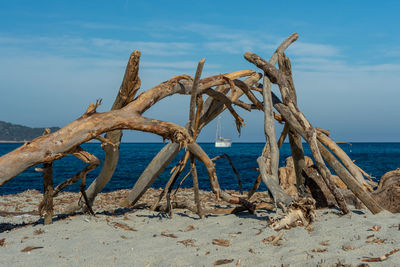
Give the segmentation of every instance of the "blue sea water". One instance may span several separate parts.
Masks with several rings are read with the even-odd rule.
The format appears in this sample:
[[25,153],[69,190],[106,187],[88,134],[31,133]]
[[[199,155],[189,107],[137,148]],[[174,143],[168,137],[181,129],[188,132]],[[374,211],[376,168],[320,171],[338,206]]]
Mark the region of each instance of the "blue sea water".
[[[109,184],[103,189],[104,193],[120,189],[131,188],[147,165],[165,144],[159,143],[122,143],[120,150],[120,159],[115,173]],[[400,143],[352,143],[352,145],[346,144],[339,144],[350,157],[359,166],[372,176],[379,178],[385,173],[400,167]],[[202,147],[211,158],[225,153],[229,155],[241,176],[244,190],[249,190],[258,174],[254,169],[258,167],[256,160],[263,148],[264,143],[234,143],[231,148],[215,148],[213,143],[200,143]],[[0,195],[18,193],[30,189],[36,189],[43,192],[41,174],[33,171],[35,167],[31,167],[7,183],[0,187]],[[71,177],[86,165],[71,155],[53,163],[54,175],[54,184],[56,185]],[[220,158],[216,163],[216,169],[221,188],[226,189],[238,189],[236,177],[227,161]],[[153,184],[154,188],[163,187],[168,179],[171,168],[176,164],[183,154],[181,151],[178,156]],[[198,164],[199,185],[201,189],[210,190],[209,181],[206,171],[202,164]],[[103,160],[104,154],[98,143],[89,143],[81,146],[86,150]],[[21,145],[17,143],[1,143],[0,148],[0,156],[9,152]],[[290,154],[290,145],[285,143],[280,150],[280,165],[284,166],[284,161]],[[101,166],[89,173],[87,180],[88,187],[101,170]],[[65,190],[79,192],[79,182]],[[192,187],[191,179],[187,178],[182,187]],[[311,156],[308,146],[304,143],[305,155]],[[188,167],[183,172],[182,177],[187,173]],[[260,190],[265,190],[265,186],[261,186]]]

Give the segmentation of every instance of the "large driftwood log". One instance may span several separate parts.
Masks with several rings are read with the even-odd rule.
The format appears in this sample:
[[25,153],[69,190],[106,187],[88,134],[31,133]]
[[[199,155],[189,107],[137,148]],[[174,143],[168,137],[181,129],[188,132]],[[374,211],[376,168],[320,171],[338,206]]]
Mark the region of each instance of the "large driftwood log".
[[[104,151],[105,155],[103,166],[99,174],[86,191],[89,202],[92,206],[94,200],[97,195],[106,185],[110,180],[116,168],[118,162],[119,156],[120,144],[122,136],[122,130],[116,130],[106,133],[105,137],[110,143],[103,143],[102,147]],[[120,89],[111,109],[112,110],[117,110],[122,108],[132,101],[140,87],[141,83],[140,79],[138,75],[139,67],[140,51],[134,51],[130,56]],[[65,211],[66,213],[70,213],[84,207],[80,205],[81,202],[77,201],[69,206]]]
[[[58,131],[45,136],[39,137],[25,144],[0,158],[0,186],[8,181],[29,167],[44,162],[51,162],[67,155],[79,145],[97,137],[104,133],[120,129],[127,129],[143,131],[153,133],[184,146],[188,143],[193,141],[189,134],[185,128],[174,123],[147,118],[141,115],[153,105],[164,98],[173,94],[189,94],[192,85],[191,78],[186,75],[181,76],[177,76],[151,89],[140,94],[137,98],[122,109],[101,113],[96,113],[96,106],[90,106],[87,112],[78,119],[70,123]],[[221,85],[226,83],[226,79],[221,75],[216,75],[201,80],[199,85],[198,94],[203,94],[203,90],[213,86]],[[228,78],[235,79],[251,75],[255,71],[245,70],[227,74]]]

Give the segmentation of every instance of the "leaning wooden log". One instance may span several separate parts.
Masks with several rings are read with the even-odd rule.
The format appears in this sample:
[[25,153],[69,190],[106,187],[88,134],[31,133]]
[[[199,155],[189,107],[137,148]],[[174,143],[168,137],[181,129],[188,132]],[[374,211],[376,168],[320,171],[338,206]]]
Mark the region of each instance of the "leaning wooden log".
[[361,172],[353,162],[343,150],[333,141],[326,135],[323,133],[317,130],[317,137],[320,142],[325,146],[331,150],[340,160],[347,169],[352,175],[366,190],[370,191],[374,190],[373,189],[367,182],[364,178]]
[[[296,186],[301,196],[304,192],[304,188],[305,178],[302,173],[302,169],[306,167],[304,153],[302,145],[301,137],[296,131],[290,130],[290,126],[288,130],[289,137],[289,141],[292,153],[294,165],[296,176]],[[293,80],[292,74],[291,63],[284,53],[278,55],[278,60],[279,68],[286,77],[288,84],[288,91],[292,101],[297,105],[297,95]],[[283,135],[285,132],[283,130]]]
[[368,192],[364,190],[361,184],[356,180],[354,178],[341,164],[321,143],[318,143],[318,147],[321,152],[324,156],[325,159],[332,168],[338,175],[347,186],[362,202],[373,214],[379,213],[382,209],[371,196]]
[[[110,132],[106,133],[105,138],[111,143],[103,143],[102,148],[105,154],[104,159],[103,166],[99,174],[86,191],[86,194],[90,204],[93,205],[93,202],[98,193],[103,189],[110,180],[116,168],[118,162],[120,145],[122,134],[122,130],[115,130]],[[127,64],[123,80],[116,98],[111,109],[112,110],[117,110],[122,108],[132,101],[140,87],[141,81],[138,75],[139,68],[140,52],[135,50],[131,55]],[[65,209],[65,213],[70,213],[82,208],[79,201],[77,201]]]

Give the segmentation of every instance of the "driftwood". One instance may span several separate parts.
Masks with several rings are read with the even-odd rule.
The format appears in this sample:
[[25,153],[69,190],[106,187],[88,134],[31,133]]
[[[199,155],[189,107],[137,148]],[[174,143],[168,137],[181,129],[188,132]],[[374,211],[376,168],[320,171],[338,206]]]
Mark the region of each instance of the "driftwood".
[[263,150],[262,154],[257,160],[260,170],[262,179],[271,193],[275,201],[276,205],[280,207],[284,207],[288,206],[293,202],[292,198],[285,193],[279,184],[278,172],[279,160],[279,150],[276,141],[275,133],[274,120],[272,115],[272,111],[271,86],[267,77],[264,75],[263,99],[264,97],[264,129],[266,137],[266,144]]
[[[45,196],[39,210],[46,212],[45,222],[51,222],[52,206],[51,199],[66,187],[81,179],[81,199],[66,209],[67,213],[82,209],[87,210],[93,214],[91,207],[97,195],[113,176],[118,160],[122,129],[145,131],[156,134],[170,141],[152,160],[133,187],[123,205],[134,205],[175,157],[181,149],[185,148],[186,152],[172,173],[163,191],[153,205],[153,209],[159,207],[159,201],[164,197],[168,198],[165,210],[172,216],[173,208],[180,206],[173,200],[172,189],[189,160],[193,182],[195,206],[189,208],[201,217],[213,211],[203,210],[200,197],[196,165],[196,161],[205,164],[211,188],[216,198],[239,206],[224,213],[230,213],[242,210],[253,212],[260,207],[249,200],[263,180],[271,194],[276,207],[281,208],[285,213],[282,219],[273,222],[272,228],[279,229],[299,224],[306,225],[312,222],[314,217],[315,199],[324,197],[327,205],[337,205],[343,213],[349,212],[345,200],[349,195],[359,199],[372,213],[377,213],[384,208],[398,213],[398,173],[382,180],[383,186],[373,192],[373,183],[366,181],[362,175],[366,175],[329,136],[330,132],[313,126],[299,109],[290,60],[284,53],[285,49],[298,38],[298,34],[291,34],[278,48],[268,62],[251,52],[244,53],[245,59],[252,63],[265,73],[262,75],[252,70],[244,70],[200,79],[205,59],[199,62],[194,79],[187,75],[176,76],[136,96],[141,82],[138,76],[140,52],[136,51],[132,53],[128,62],[123,80],[111,111],[102,113],[95,111],[102,101],[91,104],[82,116],[56,132],[38,137],[0,158],[0,186],[8,181],[29,167],[42,163],[45,189]],[[220,189],[214,163],[198,144],[196,140],[202,129],[227,108],[234,119],[239,133],[245,123],[234,108],[239,107],[248,111],[257,110],[264,112],[264,127],[266,143],[261,156],[257,159],[260,173],[247,197],[241,195],[242,188],[239,174],[226,154],[226,157],[238,179],[240,196],[232,195]],[[174,94],[190,95],[189,121],[185,127],[169,122],[143,117],[142,114],[163,99]],[[85,168],[53,189],[52,184],[52,162],[70,154],[89,164]],[[79,145],[93,139],[100,140],[106,156],[101,172],[87,190],[85,182],[88,173],[100,165],[100,160],[82,149]],[[279,149],[288,136],[292,154],[292,167],[278,171]],[[315,164],[312,168],[303,152],[301,137],[309,144]],[[285,124],[278,140],[275,135],[275,120]],[[281,99],[271,91],[271,83],[277,84],[281,95]],[[343,182],[338,182],[326,165],[331,167]],[[257,98],[254,91],[262,94],[262,101]],[[284,174],[292,179],[279,179]],[[203,102],[203,95],[208,95],[207,99]],[[250,103],[238,98],[245,97]],[[263,77],[263,84],[258,83]],[[274,67],[278,63],[279,68]]]
[[44,188],[43,201],[43,205],[39,205],[39,214],[44,217],[44,224],[51,224],[52,222],[53,210],[53,172],[52,163],[44,163],[43,166],[43,182]]
[[[86,191],[86,194],[91,206],[96,196],[106,185],[110,180],[116,168],[119,157],[119,149],[122,136],[122,130],[115,130],[107,133],[106,132],[105,139],[109,141],[108,143],[103,143],[102,147],[105,153],[105,157],[102,169],[99,174]],[[126,69],[124,77],[117,96],[112,106],[111,110],[117,110],[122,108],[128,104],[135,96],[141,85],[141,81],[138,76],[140,55],[141,55],[139,51],[134,51],[130,56]],[[76,202],[67,208],[66,212],[69,213],[81,208],[80,202]]]
[[[290,128],[289,124],[285,124],[286,129],[281,132],[283,137],[287,132],[289,136],[289,141],[292,153],[294,165],[296,176],[296,186],[302,195],[304,188],[305,178],[302,173],[302,169],[306,167],[304,153],[302,145],[301,136],[297,132]],[[279,54],[278,60],[279,68],[286,77],[288,84],[288,92],[293,102],[293,103],[297,105],[297,96],[292,75],[291,64],[289,59],[284,54]]]
[[[44,163],[42,169],[39,170],[43,173],[43,186],[44,188],[43,199],[39,206],[38,210],[40,215],[44,217],[44,223],[45,225],[53,223],[52,222],[52,218],[54,210],[53,209],[53,168],[52,163]],[[46,128],[43,134],[44,135],[49,134],[51,129],[47,128]]]
[[393,213],[400,213],[400,168],[395,170],[391,171],[382,176],[377,189],[371,193],[372,196],[381,207]]

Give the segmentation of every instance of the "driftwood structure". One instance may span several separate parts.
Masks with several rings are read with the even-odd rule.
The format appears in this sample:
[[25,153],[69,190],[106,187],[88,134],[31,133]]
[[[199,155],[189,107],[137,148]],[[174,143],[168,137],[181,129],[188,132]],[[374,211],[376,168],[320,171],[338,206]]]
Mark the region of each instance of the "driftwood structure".
[[[117,166],[122,129],[136,130],[153,133],[170,140],[153,159],[136,182],[123,205],[129,206],[135,204],[177,155],[181,149],[187,150],[181,159],[171,172],[171,176],[159,198],[154,201],[152,208],[155,209],[162,198],[167,197],[167,205],[164,209],[171,215],[174,206],[172,188],[189,160],[193,182],[196,207],[190,207],[202,218],[213,211],[203,210],[199,196],[196,162],[202,162],[207,170],[211,187],[217,199],[221,199],[229,203],[237,204],[251,212],[260,207],[249,201],[262,180],[265,183],[276,207],[284,211],[285,217],[271,225],[276,229],[289,226],[295,223],[306,224],[313,220],[315,204],[314,191],[317,187],[331,205],[337,205],[343,214],[349,212],[343,193],[338,187],[327,165],[331,167],[352,195],[358,199],[373,213],[378,213],[385,207],[376,195],[384,196],[380,193],[373,192],[373,185],[364,179],[363,172],[329,136],[329,131],[314,127],[307,119],[298,106],[290,61],[284,52],[289,45],[298,39],[298,35],[294,33],[281,43],[268,61],[250,52],[244,53],[244,58],[256,66],[263,74],[250,70],[242,70],[200,79],[205,62],[204,58],[200,61],[194,78],[187,75],[179,75],[137,95],[141,82],[138,76],[140,52],[135,51],[131,54],[121,86],[112,108],[109,112],[99,113],[95,109],[101,104],[101,100],[89,105],[87,111],[80,117],[55,133],[47,133],[0,157],[0,185],[5,183],[29,167],[43,163],[43,168],[38,168],[43,174],[45,190],[44,199],[40,206],[40,211],[46,218],[45,223],[51,223],[52,207],[52,198],[66,186],[81,180],[81,199],[67,208],[64,212],[69,213],[83,209],[93,213],[91,207],[97,195],[111,179]],[[227,108],[235,120],[238,132],[245,123],[235,110],[234,105],[249,111],[254,110],[264,111],[265,147],[257,160],[260,174],[248,195],[231,195],[220,189],[214,163],[195,141],[202,129]],[[173,123],[144,117],[143,113],[154,106],[159,101],[174,94],[183,94],[190,95],[189,121],[184,127]],[[52,182],[52,162],[70,154],[89,164],[85,168],[53,189]],[[293,174],[295,178],[288,182],[295,193],[288,193],[279,176],[279,149],[287,135],[291,146]],[[92,139],[99,139],[106,156],[100,173],[86,190],[85,186],[86,175],[101,163],[94,155],[83,150],[80,145]],[[315,164],[311,169],[304,155],[301,137],[309,144]],[[278,140],[275,134],[275,120],[285,125]],[[271,91],[271,84],[276,84],[280,89],[280,98]],[[230,163],[241,184],[240,177],[229,157],[223,155]],[[247,101],[239,100],[243,96]],[[315,187],[309,185],[312,180]],[[396,210],[390,206],[388,210]],[[261,99],[255,95],[261,94]]]

